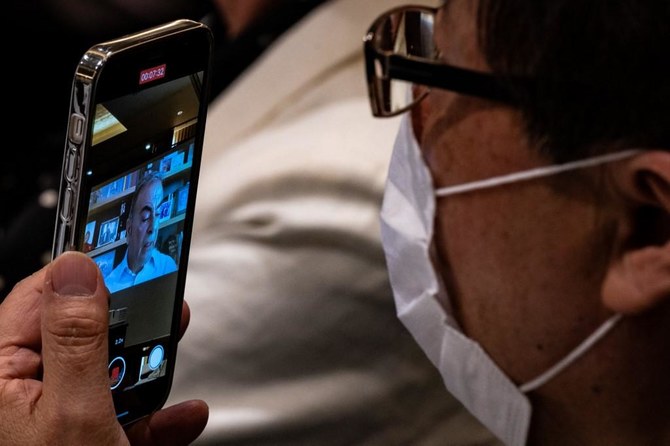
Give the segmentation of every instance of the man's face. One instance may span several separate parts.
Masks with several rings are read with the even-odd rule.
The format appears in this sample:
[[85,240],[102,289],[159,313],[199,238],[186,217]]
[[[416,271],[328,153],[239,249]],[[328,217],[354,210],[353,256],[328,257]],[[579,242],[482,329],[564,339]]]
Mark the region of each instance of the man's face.
[[[590,334],[609,314],[598,298],[605,266],[603,250],[594,248],[606,245],[610,221],[605,212],[595,204],[597,198],[582,190],[579,200],[556,187],[557,181],[569,181],[574,174],[568,173],[556,178],[535,180],[437,199],[435,239],[442,274],[458,318],[466,334],[477,340],[509,376],[519,384],[544,372]],[[433,88],[429,95],[413,112],[414,129],[437,188],[488,178],[552,164],[527,142],[520,114],[510,107]],[[445,63],[486,72],[490,70],[478,47],[476,22],[478,1],[454,0],[441,9],[436,19],[436,44]]]
[[154,248],[158,231],[158,221],[157,216],[158,208],[162,200],[163,192],[162,186],[160,181],[156,180],[144,185],[140,190],[136,197],[132,213],[129,216],[127,228],[128,263],[131,270],[136,273],[140,271],[149,258],[151,253]]

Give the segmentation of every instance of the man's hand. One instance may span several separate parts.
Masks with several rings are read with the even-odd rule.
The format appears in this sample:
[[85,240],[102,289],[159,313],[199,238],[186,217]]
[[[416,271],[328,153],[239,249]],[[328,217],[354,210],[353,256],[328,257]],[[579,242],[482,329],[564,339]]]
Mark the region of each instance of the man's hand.
[[[0,434],[0,445],[117,445],[136,444],[185,445],[197,438],[207,424],[208,408],[203,401],[189,401],[160,411],[136,423],[126,432],[117,421],[111,395],[107,361],[108,295],[103,280],[95,263],[85,255],[73,252],[63,254],[51,264],[19,283],[0,306]],[[188,308],[184,310],[183,330],[188,322]]]

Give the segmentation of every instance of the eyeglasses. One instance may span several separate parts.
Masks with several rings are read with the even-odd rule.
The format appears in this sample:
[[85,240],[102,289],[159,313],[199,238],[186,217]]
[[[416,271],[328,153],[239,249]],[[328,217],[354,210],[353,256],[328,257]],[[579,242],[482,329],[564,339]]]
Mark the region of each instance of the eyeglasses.
[[439,53],[435,46],[433,38],[436,8],[417,6],[405,6],[390,10],[378,18],[371,26],[364,40],[368,88],[373,115],[377,117],[389,117],[403,113],[418,103],[429,93],[427,89],[417,95],[410,87],[414,84],[434,87],[514,105],[515,101],[512,93],[515,88],[527,88],[526,79],[503,79],[492,74],[462,68],[446,64],[439,60]]

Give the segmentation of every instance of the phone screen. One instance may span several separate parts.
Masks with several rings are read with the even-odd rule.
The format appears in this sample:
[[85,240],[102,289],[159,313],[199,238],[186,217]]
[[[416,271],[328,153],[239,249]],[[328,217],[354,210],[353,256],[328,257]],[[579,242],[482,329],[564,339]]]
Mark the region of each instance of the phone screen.
[[73,83],[70,121],[64,158],[57,225],[54,241],[54,256],[67,249],[82,251],[96,261],[110,295],[109,328],[109,379],[117,415],[121,424],[128,424],[160,408],[167,399],[174,369],[195,204],[207,106],[207,87],[211,49],[211,33],[194,22],[179,21],[168,25],[93,47],[82,58]]
[[[178,274],[184,238],[184,226],[190,193],[199,97],[193,77],[201,77],[203,73],[197,73],[128,95],[96,104],[91,147],[92,152],[102,144],[122,144],[124,134],[135,131],[130,150],[140,150],[157,155],[99,184],[91,184],[81,249],[98,264],[110,294],[110,385],[113,392],[121,394],[165,376],[167,360],[170,355]],[[161,126],[147,125],[146,119],[165,125]],[[94,178],[95,171],[89,170],[83,174]],[[122,418],[126,415],[122,412],[117,415]]]

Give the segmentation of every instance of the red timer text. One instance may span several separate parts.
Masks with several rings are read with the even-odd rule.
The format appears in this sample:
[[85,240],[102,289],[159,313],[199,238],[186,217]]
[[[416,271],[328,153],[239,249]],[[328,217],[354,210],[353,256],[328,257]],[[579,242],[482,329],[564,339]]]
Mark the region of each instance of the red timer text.
[[166,71],[166,63],[158,66],[143,70],[140,72],[139,83],[140,85],[160,79],[165,77]]

